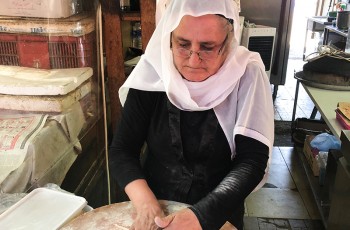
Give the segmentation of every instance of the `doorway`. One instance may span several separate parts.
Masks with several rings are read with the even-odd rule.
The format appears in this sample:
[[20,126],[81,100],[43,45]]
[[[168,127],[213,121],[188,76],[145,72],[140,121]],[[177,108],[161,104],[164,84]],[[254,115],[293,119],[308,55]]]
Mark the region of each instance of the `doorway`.
[[[278,92],[274,101],[275,113],[275,120],[292,121],[292,110],[294,102],[296,85],[296,80],[294,77],[294,72],[301,71],[305,63],[303,60],[304,45],[306,33],[307,18],[315,15],[317,11],[318,0],[311,0],[307,1],[303,0],[295,0],[293,19],[292,24],[290,38],[288,62],[285,85],[280,85]],[[298,111],[298,116],[304,117],[302,116],[308,117],[311,113],[313,109],[313,103],[301,87],[299,90],[299,100],[303,100],[303,108]]]
[[292,26],[290,41],[289,59],[294,60],[302,60],[303,56],[303,51],[306,33],[307,18],[312,16],[316,16],[317,9],[318,5],[318,0],[311,0],[307,1],[303,0],[295,0],[295,5]]

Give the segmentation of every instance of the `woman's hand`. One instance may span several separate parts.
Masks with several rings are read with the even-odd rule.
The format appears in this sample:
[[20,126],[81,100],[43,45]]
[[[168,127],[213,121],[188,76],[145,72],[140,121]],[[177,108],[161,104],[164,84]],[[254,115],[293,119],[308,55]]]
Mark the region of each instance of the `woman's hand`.
[[132,215],[134,222],[130,229],[131,230],[155,230],[159,229],[154,220],[156,216],[161,216],[163,218],[164,214],[158,202],[156,201],[157,202],[153,202],[139,203],[135,205],[134,206],[134,212]]
[[158,216],[155,218],[155,222],[159,228],[163,229],[168,230],[179,230],[177,229],[186,230],[202,230],[201,226],[195,214],[189,209],[187,208],[171,214],[165,217]]
[[155,223],[153,219],[157,216],[163,217],[164,214],[160,205],[158,201],[153,193],[150,189],[147,183],[144,179],[139,179],[131,182],[125,187],[125,191],[130,199],[134,209],[134,213],[132,215],[134,222],[130,229],[131,230],[155,230],[159,229]]

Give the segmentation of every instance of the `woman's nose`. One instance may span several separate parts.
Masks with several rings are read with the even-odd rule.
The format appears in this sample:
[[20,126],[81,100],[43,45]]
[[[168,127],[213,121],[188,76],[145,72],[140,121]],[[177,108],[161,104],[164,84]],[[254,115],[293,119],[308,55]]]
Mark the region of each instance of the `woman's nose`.
[[202,62],[202,60],[200,56],[200,53],[199,52],[191,51],[191,54],[189,58],[189,64],[194,65],[198,64]]

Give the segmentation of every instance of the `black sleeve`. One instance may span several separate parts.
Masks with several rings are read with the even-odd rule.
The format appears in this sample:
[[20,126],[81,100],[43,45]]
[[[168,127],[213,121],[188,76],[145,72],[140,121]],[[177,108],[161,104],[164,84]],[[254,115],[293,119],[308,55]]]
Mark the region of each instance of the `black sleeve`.
[[236,149],[236,155],[233,161],[231,170],[219,185],[210,193],[204,198],[190,208],[194,212],[202,226],[203,230],[208,230],[219,229],[228,219],[233,210],[237,208],[254,189],[260,182],[264,176],[269,156],[269,148],[264,144],[252,138],[240,135],[236,135],[235,139]]
[[151,98],[153,94],[146,92],[133,89],[130,89],[122,111],[122,115],[120,121],[114,134],[112,142],[109,149],[109,160],[111,175],[123,190],[127,184],[134,180],[144,178],[140,163],[140,154],[142,146],[144,145],[149,123],[150,118],[152,111],[152,104],[154,100]]

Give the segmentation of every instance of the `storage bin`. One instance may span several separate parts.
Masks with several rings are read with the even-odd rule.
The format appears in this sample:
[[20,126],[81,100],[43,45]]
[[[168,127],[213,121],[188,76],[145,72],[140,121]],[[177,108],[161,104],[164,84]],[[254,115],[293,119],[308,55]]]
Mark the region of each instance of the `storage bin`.
[[32,17],[55,18],[61,18],[68,17],[72,15],[76,14],[82,11],[82,0],[2,0],[0,10],[0,15],[14,16],[27,17]]
[[48,69],[52,69],[88,67],[93,67],[96,63],[96,59],[94,55],[95,47],[95,33],[89,33],[89,34],[77,37],[69,36],[49,36],[18,34],[19,35],[14,34],[0,33],[0,65],[8,65]]
[[42,19],[30,20],[19,18],[0,18],[0,46],[0,65],[8,65],[46,69],[90,67],[95,67],[96,63],[95,50],[96,52],[96,44],[95,21],[89,14],[86,13],[65,19],[48,20]]

